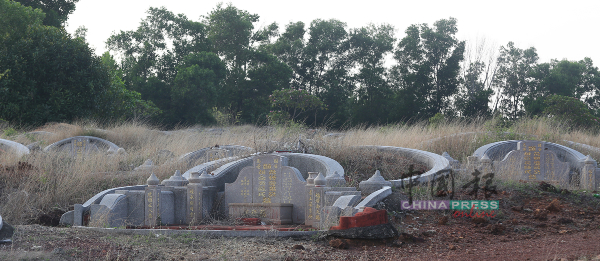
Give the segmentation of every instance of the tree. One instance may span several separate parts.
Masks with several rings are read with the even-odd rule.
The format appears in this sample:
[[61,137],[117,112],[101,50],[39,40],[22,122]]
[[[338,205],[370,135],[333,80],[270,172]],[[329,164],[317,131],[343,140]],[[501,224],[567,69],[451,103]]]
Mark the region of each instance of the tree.
[[255,32],[253,23],[258,22],[259,16],[236,8],[230,4],[225,7],[221,3],[206,16],[204,21],[208,28],[208,38],[212,43],[212,49],[223,58],[228,70],[222,89],[222,94],[217,107],[226,108],[231,108],[235,114],[240,114],[244,122],[258,123],[265,120],[270,106],[268,97],[274,90],[288,88],[291,76],[291,69],[267,51],[256,44],[268,45],[272,38],[277,35],[278,26],[274,24]]
[[156,107],[152,101],[146,101],[141,98],[141,94],[138,92],[126,89],[125,84],[122,79],[122,73],[113,57],[112,57],[107,50],[101,57],[102,63],[107,69],[110,75],[111,82],[109,87],[101,102],[102,105],[96,113],[97,116],[105,120],[145,119],[158,114],[162,113],[162,111]]
[[469,118],[481,116],[482,117],[489,117],[490,115],[489,103],[492,95],[493,95],[493,90],[485,87],[487,79],[481,80],[481,76],[484,72],[486,65],[480,61],[476,61],[470,64],[463,77],[463,83],[464,87],[455,99],[455,106],[458,112],[465,118]]
[[316,96],[312,95],[306,90],[288,89],[276,90],[269,97],[271,105],[274,110],[270,112],[268,117],[270,122],[273,124],[286,124],[292,122],[297,122],[299,118],[308,117],[305,113],[321,109],[325,107],[322,101],[319,100]]
[[171,117],[179,122],[196,123],[212,123],[215,121],[211,114],[211,109],[216,103],[216,98],[219,84],[225,78],[226,72],[225,65],[216,54],[209,52],[201,52],[188,55],[184,60],[183,64],[179,66],[176,78],[171,93],[171,101],[174,115]]
[[99,59],[82,39],[74,39],[62,29],[43,25],[42,20],[44,16],[40,10],[22,6],[18,2],[0,0],[0,71],[9,70],[0,82],[0,117],[13,122],[27,124],[39,124],[49,121],[57,121],[72,120],[76,118],[90,117],[102,106],[101,101],[110,83],[109,74]]
[[[346,29],[346,23],[334,19],[328,20],[317,19],[312,21],[307,31],[303,22],[288,23],[284,32],[275,42],[264,47],[268,51],[272,53],[292,69],[292,76],[290,84],[292,88],[305,90],[314,95],[328,105],[328,111],[319,111],[315,121],[326,122],[334,126],[339,126],[350,118],[350,97],[354,88],[350,73],[352,63],[349,59],[348,33]],[[309,118],[307,124],[318,124]]]
[[350,52],[349,59],[355,63],[354,68],[358,70],[358,73],[354,75],[353,79],[356,85],[354,92],[352,117],[354,123],[383,123],[389,120],[389,114],[392,107],[393,92],[387,79],[387,74],[384,64],[384,57],[393,50],[393,46],[395,39],[393,35],[395,29],[390,25],[379,25],[381,26],[370,25],[370,26],[357,29],[351,31],[348,41],[350,46]]
[[573,97],[569,97],[558,95],[547,96],[545,100],[545,107],[543,114],[560,122],[566,123],[568,127],[577,128],[585,128],[598,129],[600,126],[599,118],[591,114],[585,103],[580,100]]
[[455,17],[436,21],[431,29],[427,24],[411,25],[406,31],[406,35],[399,43],[393,56],[398,64],[392,68],[392,74],[397,90],[397,99],[399,104],[395,116],[399,119],[413,118],[422,119],[430,118],[437,113],[442,113],[450,109],[451,96],[456,93],[460,82],[459,74],[461,62],[465,48],[465,42],[457,40],[455,36],[457,30]]
[[[181,89],[185,78],[192,77],[194,69],[185,69],[181,67],[187,57],[191,54],[206,52],[210,51],[211,46],[206,34],[206,26],[201,23],[188,20],[186,16],[182,14],[176,15],[164,8],[150,8],[147,16],[135,31],[123,31],[110,37],[107,41],[107,47],[121,55],[120,69],[123,73],[123,80],[127,89],[141,93],[142,99],[151,101],[163,111],[162,118],[166,123],[175,124],[186,119],[204,119],[210,121],[205,117],[193,118],[175,112],[181,109],[173,107],[182,105],[173,100],[180,101],[181,96],[172,97],[172,90]],[[179,80],[180,86],[174,87],[179,69],[187,73],[186,77],[181,76]],[[200,123],[195,120],[187,123]]]
[[585,100],[592,112],[595,116],[600,117],[600,72],[597,67],[594,66],[592,60],[587,57],[583,60],[579,62],[585,64],[585,69],[583,73],[583,77],[581,88],[586,91],[582,96]]
[[[532,98],[539,94],[533,88],[531,73],[538,59],[538,56],[534,47],[524,50],[515,47],[513,42],[509,42],[506,47],[502,46],[500,49],[500,54],[497,60],[497,72],[494,79],[494,85],[498,90],[498,94],[493,110],[494,112],[498,110],[510,119],[514,120],[523,114],[523,99],[527,96]],[[498,108],[499,103],[502,106]]]
[[492,80],[496,72],[496,63],[497,55],[495,50],[497,49],[488,43],[485,38],[479,38],[472,42],[468,42],[465,54],[465,58],[461,66],[462,72],[462,77],[461,85],[458,92],[455,96],[454,101],[454,106],[456,110],[456,114],[460,115],[464,118],[469,119],[475,117],[487,117],[491,116],[491,112],[489,104],[494,93],[492,86]]
[[546,97],[554,94],[563,96],[572,97],[586,101],[589,107],[596,111],[597,107],[597,100],[598,86],[600,86],[600,74],[597,69],[593,64],[590,58],[586,58],[578,62],[565,60],[553,60],[549,63],[538,64],[533,70],[532,75],[535,79],[534,83],[537,96],[533,99],[528,97],[524,99],[525,107],[527,113],[536,115],[541,113],[544,109],[544,99],[541,97]]
[[326,20],[316,19],[311,22],[309,29],[309,37],[304,49],[302,65],[303,69],[302,87],[312,94],[317,96],[321,100],[328,106],[328,110],[319,112],[319,118],[330,123],[334,126],[338,126],[350,120],[350,100],[354,87],[351,75],[352,63],[349,58],[349,49],[348,34],[345,23],[335,19]]
[[69,15],[75,11],[75,4],[80,0],[15,0],[15,2],[18,2],[25,6],[31,7],[35,9],[40,9],[46,14],[43,20],[43,24],[48,26],[61,27],[64,25],[67,20]]

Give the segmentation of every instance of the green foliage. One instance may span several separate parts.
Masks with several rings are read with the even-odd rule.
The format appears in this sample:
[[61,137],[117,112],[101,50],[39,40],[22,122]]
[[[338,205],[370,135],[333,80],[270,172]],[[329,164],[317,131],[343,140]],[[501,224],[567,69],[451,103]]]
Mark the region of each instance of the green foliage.
[[545,103],[546,107],[543,113],[549,117],[565,123],[574,128],[580,128],[597,130],[600,127],[599,118],[591,114],[586,104],[576,98],[557,95],[553,95],[546,98]]
[[212,107],[212,116],[215,120],[218,126],[227,126],[236,125],[240,123],[241,112],[233,112],[230,108],[220,109],[216,107]]
[[446,122],[446,118],[445,118],[444,114],[438,113],[436,113],[433,117],[429,118],[429,126],[435,128],[436,128],[445,122]]
[[42,25],[43,14],[38,10],[33,10],[12,1],[1,0],[0,5],[0,69],[5,70],[11,70],[0,80],[0,117],[15,123],[39,124],[49,121],[62,121],[93,116],[94,112],[100,107],[103,96],[110,85],[109,75],[100,60],[82,39],[73,39],[64,30],[54,27]]
[[15,135],[19,133],[13,128],[10,127],[3,130],[3,135],[6,137],[10,137]]
[[271,124],[278,125],[296,121],[302,116],[306,116],[306,112],[315,111],[321,109],[325,109],[324,103],[315,96],[310,94],[308,91],[304,90],[288,89],[282,90],[275,90],[269,97],[271,103],[271,107],[276,111],[270,111],[268,118]]
[[506,47],[502,46],[500,49],[500,55],[497,60],[498,66],[496,76],[494,79],[494,84],[500,91],[496,105],[500,103],[499,111],[512,120],[514,120],[523,115],[523,98],[527,96],[531,97],[535,97],[539,94],[532,89],[533,83],[530,74],[532,73],[534,66],[538,59],[536,49],[532,47],[528,49],[524,50],[515,47],[513,42],[509,42]]
[[216,104],[216,99],[219,83],[224,80],[226,73],[225,65],[216,54],[208,52],[201,52],[188,55],[184,60],[182,65],[178,67],[178,71],[171,92],[172,109],[174,114],[171,119],[178,122],[195,123],[211,123],[215,122],[211,110]]
[[481,79],[481,75],[485,73],[486,65],[481,61],[477,61],[469,64],[467,69],[463,78],[463,87],[455,98],[454,105],[462,117],[467,118],[486,117],[486,118],[491,116],[491,112],[488,105],[494,92],[492,89],[486,88],[486,83],[487,79]]
[[109,53],[105,52],[101,58],[104,66],[106,66],[111,77],[111,83],[102,102],[103,106],[101,108],[96,114],[99,118],[116,120],[137,119],[144,119],[154,115],[160,114],[161,110],[156,107],[151,101],[146,101],[141,98],[141,94],[135,91],[127,90],[121,77],[122,73],[118,68],[115,61]]
[[384,65],[384,57],[393,50],[394,36],[394,28],[389,25],[383,25],[379,26],[372,25],[361,28],[355,30],[351,30],[348,42],[351,48],[349,56],[355,63],[358,69],[358,73],[351,78],[356,85],[353,96],[352,113],[352,119],[354,123],[384,123],[390,120],[390,113],[393,106],[393,91],[387,78],[387,74]]
[[15,0],[15,2],[18,2],[25,6],[31,7],[35,9],[40,9],[45,15],[43,20],[43,24],[48,26],[61,27],[65,24],[67,20],[69,15],[75,11],[75,4],[80,0]]
[[450,109],[451,96],[457,92],[460,81],[459,73],[465,47],[465,41],[458,41],[455,35],[457,33],[456,18],[437,20],[432,29],[426,24],[412,25],[405,31],[407,35],[398,44],[394,57],[398,63],[392,70],[392,77],[400,91],[396,93],[397,106],[395,119],[426,119],[433,116],[437,113],[444,113]]

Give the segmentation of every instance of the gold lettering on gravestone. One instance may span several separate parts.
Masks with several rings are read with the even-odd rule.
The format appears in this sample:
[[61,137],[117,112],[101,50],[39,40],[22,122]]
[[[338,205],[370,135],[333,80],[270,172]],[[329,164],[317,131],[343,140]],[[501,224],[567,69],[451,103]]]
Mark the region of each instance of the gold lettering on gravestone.
[[316,220],[320,220],[320,216],[321,200],[321,193],[320,195],[319,191],[314,191],[316,192],[315,195],[315,218]]
[[248,177],[246,175],[241,181],[240,183],[242,187],[242,188],[240,191],[242,197],[244,197],[244,202],[248,202],[248,198],[252,197],[251,196],[250,191],[250,181]]
[[[260,170],[258,180],[259,180],[257,188],[258,194],[259,197],[263,197],[263,203],[267,203],[265,197],[266,199],[266,183],[267,185],[266,178],[266,171],[264,170]],[[268,165],[266,164],[265,164],[263,165]]]
[[159,208],[160,204],[159,199],[160,193],[158,192],[153,193],[153,191],[147,191],[146,194],[146,200],[147,208],[146,217],[147,215],[146,225],[153,226],[157,225],[155,220],[158,215]]
[[269,202],[271,201],[270,198],[276,196],[277,188],[276,190],[277,182],[277,175],[276,170],[269,170],[269,192],[268,196],[269,198]]
[[80,157],[82,156],[85,150],[86,144],[86,139],[81,138],[74,140],[75,153],[75,157],[79,158]]

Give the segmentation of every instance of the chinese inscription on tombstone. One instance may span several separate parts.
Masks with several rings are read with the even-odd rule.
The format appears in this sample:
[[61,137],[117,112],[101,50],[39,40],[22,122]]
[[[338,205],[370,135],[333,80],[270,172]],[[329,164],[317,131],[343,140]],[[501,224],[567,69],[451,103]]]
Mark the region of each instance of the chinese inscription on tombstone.
[[555,153],[545,148],[544,142],[538,141],[520,141],[517,146],[517,150],[513,151],[506,155],[505,159],[497,164],[496,169],[498,173],[503,173],[510,172],[509,174],[516,172],[523,180],[532,181],[545,181],[565,185],[569,185],[569,163],[561,162],[557,157]]
[[283,220],[277,220],[278,216],[287,216],[287,209],[293,212],[288,216],[291,216],[294,223],[303,222],[304,218],[305,201],[304,196],[304,182],[298,170],[292,167],[287,166],[287,158],[276,155],[265,155],[254,158],[253,166],[242,169],[234,183],[226,184],[225,191],[225,200],[231,216],[243,216],[254,215],[257,217],[269,219],[266,221],[277,223]]

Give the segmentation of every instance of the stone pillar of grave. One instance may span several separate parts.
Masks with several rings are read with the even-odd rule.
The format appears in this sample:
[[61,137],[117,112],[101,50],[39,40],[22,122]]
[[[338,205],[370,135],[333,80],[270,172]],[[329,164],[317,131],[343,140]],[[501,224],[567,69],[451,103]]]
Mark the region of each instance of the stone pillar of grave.
[[596,176],[595,172],[596,172],[597,163],[596,161],[592,159],[590,155],[588,155],[584,161],[584,165],[582,169],[581,170],[581,176],[580,185],[581,189],[592,190],[597,190],[596,183]]
[[494,172],[492,166],[492,160],[486,155],[488,154],[484,154],[484,156],[479,160],[480,164],[481,173],[484,175],[489,173],[493,173]]
[[215,180],[214,176],[210,175],[206,171],[201,174],[199,178],[202,186],[201,196],[202,202],[201,201],[202,209],[202,218],[205,219],[210,217],[210,216],[217,193],[217,188],[215,185]]
[[[183,178],[180,171],[176,170],[173,176],[168,179],[162,181],[161,184],[165,186],[161,188],[161,196],[169,197],[164,193],[167,191],[171,191],[173,196],[173,201],[172,210],[174,220],[174,224],[185,224],[187,219],[187,189],[186,185],[189,183],[187,179]],[[167,205],[163,199],[162,201],[162,208],[171,208],[171,206]],[[165,217],[163,216],[161,221],[165,221]]]
[[144,225],[148,226],[153,227],[160,225],[160,196],[161,190],[158,186],[159,182],[158,178],[152,173],[150,177],[148,178],[147,183],[148,186],[145,189],[145,218]]
[[342,177],[341,177],[337,171],[334,171],[333,175],[326,177],[328,187],[345,187],[346,185],[346,180]]
[[305,217],[305,225],[312,226],[313,219],[314,217],[314,197],[313,192],[314,184],[314,180],[318,174],[318,172],[308,172],[308,176],[306,184],[306,188],[305,190],[307,194],[306,196],[307,198]]
[[325,205],[325,192],[330,188],[326,186],[326,179],[320,172],[314,180],[314,185],[308,189],[308,193],[309,201],[307,205],[307,213],[312,213],[312,218],[306,220],[305,224],[316,228],[320,228],[323,217],[323,208]]
[[385,180],[382,176],[379,170],[376,170],[375,174],[372,177],[365,181],[360,182],[359,185],[359,190],[360,188],[362,194],[366,196],[384,187],[385,186],[392,186],[391,182]]
[[187,202],[188,200],[187,209],[187,223],[190,225],[194,225],[198,224],[203,220],[202,205],[202,192],[203,186],[198,172],[192,172],[189,179],[188,178],[189,183],[187,186]]
[[467,159],[467,167],[466,169],[467,173],[472,173],[479,164],[479,158],[476,156],[468,156]]

